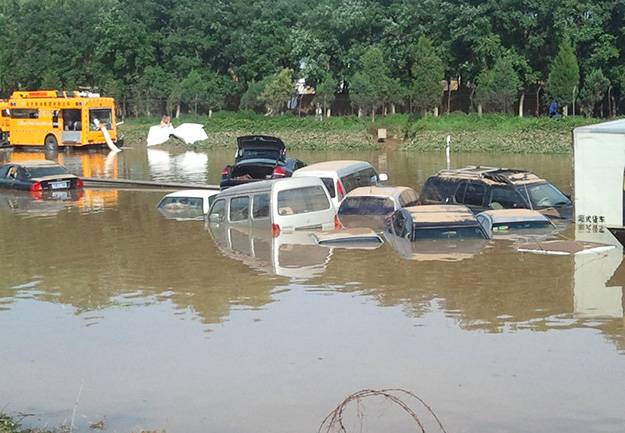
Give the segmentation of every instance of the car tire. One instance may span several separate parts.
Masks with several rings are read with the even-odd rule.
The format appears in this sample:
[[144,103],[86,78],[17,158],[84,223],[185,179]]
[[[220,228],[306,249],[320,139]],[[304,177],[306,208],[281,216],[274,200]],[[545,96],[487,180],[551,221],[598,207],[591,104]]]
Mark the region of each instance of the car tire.
[[57,140],[55,136],[51,134],[47,135],[44,141],[44,146],[45,150],[50,151],[54,151],[58,150],[58,144]]

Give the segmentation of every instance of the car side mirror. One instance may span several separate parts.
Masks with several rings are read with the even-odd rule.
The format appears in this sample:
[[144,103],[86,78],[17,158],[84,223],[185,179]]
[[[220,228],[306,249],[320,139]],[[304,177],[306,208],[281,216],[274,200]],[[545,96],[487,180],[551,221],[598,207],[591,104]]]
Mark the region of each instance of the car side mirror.
[[380,173],[378,176],[378,178],[380,182],[384,182],[388,181],[388,175],[385,173]]

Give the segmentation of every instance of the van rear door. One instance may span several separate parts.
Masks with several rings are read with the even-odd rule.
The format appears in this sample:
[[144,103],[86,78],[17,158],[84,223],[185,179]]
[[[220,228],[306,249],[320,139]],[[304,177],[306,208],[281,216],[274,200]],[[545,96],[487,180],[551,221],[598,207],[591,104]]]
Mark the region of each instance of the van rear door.
[[272,201],[272,219],[274,225],[278,225],[280,231],[315,230],[329,230],[334,229],[336,214],[327,190],[319,178],[302,178],[287,179],[277,182],[274,186]]

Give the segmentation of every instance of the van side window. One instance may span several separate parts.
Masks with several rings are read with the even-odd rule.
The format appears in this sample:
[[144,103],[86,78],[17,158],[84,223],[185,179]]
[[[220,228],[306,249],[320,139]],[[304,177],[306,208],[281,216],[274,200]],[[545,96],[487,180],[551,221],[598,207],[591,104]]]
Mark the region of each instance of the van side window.
[[324,184],[331,198],[334,198],[336,195],[335,187],[333,178],[321,177],[323,178],[320,178]]
[[468,183],[466,189],[464,196],[464,201],[462,202],[466,205],[481,206],[483,205],[483,201],[485,190],[485,186],[481,184],[472,183]]
[[253,197],[253,218],[256,219],[266,218],[269,217],[270,209],[270,198],[269,194],[258,194]]
[[230,205],[229,220],[232,222],[243,221],[249,219],[249,209],[250,201],[248,196],[244,196],[242,197],[235,197],[230,200]]
[[225,200],[222,199],[215,201],[213,205],[210,210],[209,219],[209,223],[221,223],[225,221],[226,211]]

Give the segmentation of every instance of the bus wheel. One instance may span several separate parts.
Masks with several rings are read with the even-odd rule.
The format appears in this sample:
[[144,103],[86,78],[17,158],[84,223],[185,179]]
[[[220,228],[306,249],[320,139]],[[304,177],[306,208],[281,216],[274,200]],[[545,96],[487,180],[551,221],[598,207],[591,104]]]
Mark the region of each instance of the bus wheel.
[[55,136],[51,134],[50,134],[45,137],[44,145],[45,149],[50,151],[54,151],[58,150],[58,145],[57,140]]

